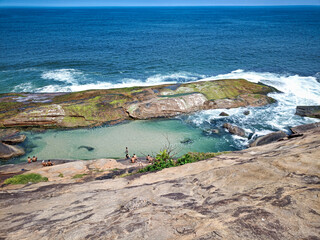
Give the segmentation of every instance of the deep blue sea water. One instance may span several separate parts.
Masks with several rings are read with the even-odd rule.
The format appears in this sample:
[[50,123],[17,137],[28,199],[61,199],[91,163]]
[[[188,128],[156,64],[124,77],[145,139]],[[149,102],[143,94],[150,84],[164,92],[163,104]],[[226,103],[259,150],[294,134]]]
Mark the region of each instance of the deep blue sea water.
[[0,8],[0,92],[23,91],[74,91],[86,88],[98,88],[111,87],[115,84],[132,84],[141,82],[188,81],[227,73],[239,69],[248,71],[307,76],[319,76],[320,68],[320,7],[160,7],[133,8]]
[[[290,126],[317,121],[313,119],[299,117],[294,114],[296,105],[320,105],[320,7],[296,6],[294,7],[179,7],[83,8],[0,8],[0,92],[44,92],[77,91],[89,89],[121,87],[137,85],[151,85],[166,82],[187,82],[205,79],[238,78],[245,78],[253,82],[261,82],[275,87],[284,92],[270,95],[278,100],[277,104],[261,108],[252,108],[249,116],[243,116],[244,109],[226,110],[231,117],[223,118],[219,117],[220,110],[203,111],[192,115],[179,117],[183,123],[202,130],[206,136],[211,134],[210,129],[218,127],[224,122],[230,122],[242,127],[248,132],[260,134],[278,130],[287,130]],[[244,139],[234,138],[232,142],[226,141],[223,150],[243,148],[248,142]]]

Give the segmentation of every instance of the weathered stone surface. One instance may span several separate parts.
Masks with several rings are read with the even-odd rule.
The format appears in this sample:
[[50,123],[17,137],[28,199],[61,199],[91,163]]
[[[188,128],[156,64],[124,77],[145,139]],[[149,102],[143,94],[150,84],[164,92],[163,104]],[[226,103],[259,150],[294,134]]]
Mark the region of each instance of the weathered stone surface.
[[299,115],[305,117],[307,117],[320,118],[320,106],[297,106],[296,109],[296,113],[294,114]]
[[253,142],[250,144],[250,148],[251,147],[259,146],[271,143],[283,139],[288,136],[285,132],[281,131],[277,131],[277,132],[270,133],[264,136],[258,138]]
[[104,124],[113,124],[134,118],[144,119],[156,117],[169,117],[177,115],[206,109],[229,108],[233,108],[243,106],[262,106],[276,101],[266,95],[270,92],[277,91],[273,88],[260,84],[251,83],[243,79],[230,79],[228,80],[219,80],[180,84],[171,84],[148,87],[138,87],[118,89],[98,90],[91,90],[80,92],[51,94],[31,93],[14,93],[0,94],[0,127],[11,127],[72,128],[94,126],[98,126]]
[[301,125],[291,128],[291,131],[295,134],[301,134],[305,133],[305,132],[313,129],[316,128],[320,127],[320,122],[316,123]]
[[238,135],[238,136],[245,137],[246,135],[245,131],[241,128],[237,126],[235,126],[229,123],[225,123],[224,125],[223,123],[223,127],[227,129],[231,134]]
[[16,189],[4,188],[0,193],[0,237],[6,239],[154,239],[253,239],[316,239],[319,234],[320,210],[319,192],[320,166],[320,128],[316,128],[301,137],[287,140],[224,155],[208,160],[173,168],[165,169],[159,172],[129,177],[72,184],[68,183],[51,182],[29,185]]
[[0,159],[11,159],[9,158],[20,156],[25,154],[24,150],[21,148],[17,146],[13,146],[5,144],[0,142]]

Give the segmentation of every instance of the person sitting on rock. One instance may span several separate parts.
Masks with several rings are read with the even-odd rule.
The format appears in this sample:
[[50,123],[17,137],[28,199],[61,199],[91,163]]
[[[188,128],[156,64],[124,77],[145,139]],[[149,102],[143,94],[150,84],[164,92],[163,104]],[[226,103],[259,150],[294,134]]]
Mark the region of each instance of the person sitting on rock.
[[52,166],[54,164],[49,160],[48,159],[47,166]]
[[149,155],[148,155],[146,160],[150,163],[154,162],[153,161],[153,158]]
[[32,162],[32,159],[29,157],[28,156],[27,162],[30,163]]
[[134,154],[133,153],[133,157],[135,160],[136,162],[138,160],[137,156]]
[[36,162],[37,161],[37,157],[33,156],[32,161],[32,162]]
[[130,159],[130,156],[127,152],[126,157],[126,159]]
[[42,167],[43,165],[44,167],[48,165],[46,163],[43,159],[42,163]]
[[136,161],[137,160],[133,157],[135,156],[132,156],[131,161],[131,163],[135,163]]

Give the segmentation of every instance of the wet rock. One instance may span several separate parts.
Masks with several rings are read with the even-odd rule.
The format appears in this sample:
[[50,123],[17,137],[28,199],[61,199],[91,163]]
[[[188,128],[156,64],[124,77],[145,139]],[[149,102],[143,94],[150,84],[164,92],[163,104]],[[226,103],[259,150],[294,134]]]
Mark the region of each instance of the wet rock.
[[297,106],[296,108],[296,112],[295,114],[300,116],[307,117],[320,118],[320,106]]
[[225,112],[222,112],[218,115],[221,116],[229,116],[229,114]]
[[245,115],[249,115],[251,113],[249,112],[251,111],[247,110],[242,113]]
[[231,123],[226,123],[222,125],[224,126],[223,127],[227,129],[231,134],[237,135],[243,137],[245,137],[246,133],[245,132],[242,128],[229,124]]
[[263,145],[278,141],[287,137],[288,136],[285,132],[281,131],[277,131],[279,132],[274,132],[258,138],[253,142],[250,145],[250,147],[260,146]]
[[21,148],[17,146],[14,146],[8,145],[4,143],[0,143],[0,159],[11,159],[9,158],[20,156],[25,154],[25,151]]
[[310,130],[320,127],[320,122],[316,123],[313,123],[309,124],[301,125],[294,127],[291,128],[291,131],[295,134],[302,134]]

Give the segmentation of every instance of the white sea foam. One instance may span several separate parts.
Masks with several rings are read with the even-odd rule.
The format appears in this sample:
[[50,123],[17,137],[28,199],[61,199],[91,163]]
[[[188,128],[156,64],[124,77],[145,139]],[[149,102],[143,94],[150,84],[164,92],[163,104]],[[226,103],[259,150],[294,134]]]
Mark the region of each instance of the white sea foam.
[[77,84],[79,79],[80,78],[84,76],[84,74],[80,71],[73,69],[60,69],[56,70],[44,71],[41,75],[41,76],[43,79],[52,80],[63,82],[71,84]]
[[148,83],[153,84],[157,84],[167,82],[187,82],[194,81],[205,78],[206,77],[205,75],[195,74],[187,72],[177,72],[179,73],[168,74],[162,75],[164,74],[157,74],[147,78],[146,81]]
[[92,89],[104,89],[119,88],[139,86],[148,86],[171,83],[196,81],[206,76],[204,75],[194,74],[186,72],[182,72],[171,74],[157,74],[149,77],[144,80],[141,79],[125,78],[119,83],[115,83],[98,81],[94,83],[85,83],[92,79],[90,79],[90,75],[75,69],[60,69],[54,70],[46,71],[42,73],[41,77],[46,80],[53,80],[65,83],[63,84],[54,84],[48,85],[44,87],[36,89],[35,91],[40,92],[71,92],[87,90]]
[[25,83],[23,83],[18,85],[14,87],[13,91],[16,92],[32,92],[34,89],[33,85],[29,82]]
[[[247,116],[242,113],[247,108],[227,109],[220,109],[203,111],[199,113],[187,117],[186,121],[191,122],[198,127],[208,128],[208,124],[220,127],[223,122],[227,121],[244,129],[248,133],[254,133],[254,136],[259,136],[267,134],[271,132],[280,130],[288,132],[288,127],[303,124],[315,122],[320,120],[309,118],[305,118],[295,115],[296,106],[301,105],[320,105],[320,84],[315,77],[311,76],[287,75],[276,74],[272,73],[246,72],[243,70],[239,69],[227,74],[223,74],[200,80],[236,79],[242,78],[257,83],[263,83],[276,88],[283,93],[271,93],[270,96],[277,100],[277,103],[265,107],[249,108],[250,114]],[[235,144],[244,146],[248,143],[245,141],[240,142],[238,138],[233,137]],[[231,116],[225,117],[218,116],[223,111],[227,113]]]

